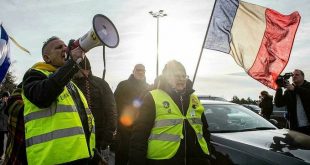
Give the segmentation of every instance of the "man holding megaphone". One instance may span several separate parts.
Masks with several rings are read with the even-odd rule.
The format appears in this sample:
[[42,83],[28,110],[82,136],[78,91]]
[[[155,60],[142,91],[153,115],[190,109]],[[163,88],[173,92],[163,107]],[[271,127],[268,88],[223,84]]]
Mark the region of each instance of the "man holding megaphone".
[[83,94],[75,84],[71,82],[72,77],[78,70],[78,63],[83,59],[85,55],[82,49],[78,47],[70,51],[70,58],[66,60],[66,55],[67,47],[63,41],[57,37],[51,37],[43,44],[42,51],[42,55],[44,62],[39,62],[26,72],[23,79],[23,92],[22,96],[24,103],[25,138],[26,144],[26,152],[28,164],[61,164],[70,162],[70,164],[87,164],[89,160],[94,154],[93,148],[95,148],[94,119],[89,109],[85,98]]
[[78,72],[79,68],[79,64],[84,58],[86,52],[96,46],[106,46],[110,48],[115,48],[119,42],[119,36],[117,30],[114,25],[108,18],[100,14],[96,14],[93,19],[93,26],[90,31],[77,40],[71,40],[69,49],[59,37],[50,37],[42,46],[42,55],[44,62],[39,62],[32,66],[25,74],[23,79],[22,96],[24,104],[25,139],[27,160],[29,164],[89,164],[90,158],[94,159],[98,158],[98,152],[95,148],[95,129],[94,118],[88,106],[86,99],[80,90],[71,80],[74,74]]

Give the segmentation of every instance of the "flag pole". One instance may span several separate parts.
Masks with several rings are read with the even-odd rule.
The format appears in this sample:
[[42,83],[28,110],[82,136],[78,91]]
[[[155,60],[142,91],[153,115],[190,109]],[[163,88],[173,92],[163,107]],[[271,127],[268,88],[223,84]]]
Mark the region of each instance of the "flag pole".
[[[8,36],[9,38],[17,47],[26,52],[30,55],[31,55],[30,51],[25,48],[18,43],[14,38],[9,35]],[[4,28],[2,23],[0,20],[0,26],[2,26]]]
[[196,78],[196,76],[200,62],[204,47],[206,39],[209,29],[211,21],[213,16],[214,10],[217,0],[215,0],[213,7],[213,8],[210,18],[207,29],[205,35],[203,43],[201,49],[198,61],[197,62],[197,63],[193,79],[193,80],[192,84],[193,82],[193,86]]
[[104,66],[102,78],[104,80],[105,79],[106,69],[106,64],[105,51],[105,46],[103,43],[103,62]]

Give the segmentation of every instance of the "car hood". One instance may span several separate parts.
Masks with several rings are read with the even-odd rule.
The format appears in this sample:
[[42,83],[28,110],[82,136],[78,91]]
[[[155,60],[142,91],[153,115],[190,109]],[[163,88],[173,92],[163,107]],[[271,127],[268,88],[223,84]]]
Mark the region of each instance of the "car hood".
[[310,136],[293,131],[285,129],[277,129],[275,130],[268,130],[248,131],[244,132],[224,133],[212,133],[211,136],[212,140],[216,140],[216,142],[223,143],[230,141],[236,142],[236,147],[241,146],[237,143],[241,143],[246,145],[253,146],[267,150],[272,151],[302,160],[306,162],[310,163]]

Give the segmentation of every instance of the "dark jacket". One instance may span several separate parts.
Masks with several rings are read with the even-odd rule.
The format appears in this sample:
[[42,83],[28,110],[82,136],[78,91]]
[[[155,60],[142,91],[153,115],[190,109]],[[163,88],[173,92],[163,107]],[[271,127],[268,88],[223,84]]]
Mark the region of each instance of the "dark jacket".
[[[149,136],[155,120],[156,115],[156,111],[154,101],[152,96],[149,92],[144,98],[142,106],[140,110],[140,114],[134,124],[133,129],[129,154],[129,164],[132,165],[158,164],[163,165],[174,165],[172,164],[179,165],[185,164],[185,156],[186,158],[187,164],[193,164],[197,165],[202,164],[209,164],[209,155],[204,154],[199,144],[197,139],[196,134],[186,119],[183,131],[183,135],[185,136],[181,141],[180,146],[175,156],[170,159],[162,160],[151,160],[146,158],[147,153],[148,141]],[[190,96],[194,91],[189,83],[187,86],[186,92],[183,94],[178,93],[171,89],[168,84],[163,78],[159,81],[160,83],[159,88],[166,92],[173,100],[177,105],[182,112],[182,105],[184,111],[182,114],[186,115],[189,106]],[[210,135],[207,129],[207,125],[206,118],[202,114],[201,119],[203,123],[203,135],[207,143],[210,142]],[[181,96],[184,99],[181,102]]]
[[21,94],[21,86],[18,86],[18,88],[14,90],[11,96],[9,97],[7,106],[4,113],[8,114],[9,118],[8,125],[8,136],[5,155],[5,158],[3,162],[4,165],[26,165],[27,163],[26,151],[25,140],[25,135],[24,118],[23,114],[24,110],[24,106]]
[[117,87],[114,93],[115,98],[118,112],[120,114],[124,108],[125,106],[132,105],[133,101],[136,99],[142,98],[147,91],[149,87],[149,84],[146,83],[146,80],[138,80],[134,78],[133,74],[131,74],[129,78],[126,80],[120,82]]
[[5,113],[4,111],[6,107],[7,104],[3,101],[1,99],[0,108],[0,131],[4,131],[5,132],[7,131],[8,121],[8,117]]
[[261,113],[264,118],[269,119],[271,114],[272,114],[273,108],[273,97],[270,95],[267,96],[262,98],[261,103],[260,101],[259,106],[261,109]]
[[[133,101],[136,100],[141,100],[141,99],[147,91],[149,87],[149,86],[146,82],[146,80],[138,80],[134,78],[133,74],[131,74],[129,78],[126,80],[120,82],[117,87],[114,93],[115,98],[118,112],[118,117],[120,118],[126,106],[133,106]],[[118,123],[117,139],[116,150],[116,163],[117,165],[122,164],[127,164],[128,159],[128,155],[129,145],[132,129],[132,126],[125,126],[119,122]],[[132,111],[135,112],[137,111]]]
[[[96,148],[103,149],[107,146],[112,143],[113,137],[116,130],[117,120],[117,114],[116,105],[113,93],[109,85],[105,80],[90,74],[87,79],[86,77],[78,78],[74,78],[73,82],[79,87],[87,99],[87,101],[95,119],[96,131]],[[87,94],[87,84],[86,86],[87,80],[89,85],[89,94]]]
[[27,71],[24,76],[23,81],[23,91],[25,96],[34,104],[40,108],[46,108],[50,106],[62,92],[63,91],[65,86],[69,83],[73,76],[78,70],[78,67],[75,66],[75,62],[73,60],[69,60],[64,66],[59,68],[52,74],[47,77],[46,75],[39,71],[32,69],[32,68]]
[[310,121],[310,83],[305,80],[303,84],[300,86],[295,86],[295,87],[294,91],[292,91],[286,90],[283,95],[282,88],[277,89],[275,97],[275,103],[277,107],[287,106],[289,122],[290,124],[290,129],[295,129],[298,127],[296,105],[296,94],[298,94],[299,95],[305,111],[308,121]]

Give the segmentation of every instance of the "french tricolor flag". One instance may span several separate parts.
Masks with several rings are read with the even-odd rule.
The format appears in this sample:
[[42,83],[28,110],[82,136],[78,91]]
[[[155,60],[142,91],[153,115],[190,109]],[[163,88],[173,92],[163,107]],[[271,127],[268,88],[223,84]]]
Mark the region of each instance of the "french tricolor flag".
[[216,0],[206,37],[204,48],[215,50],[231,54],[235,61],[240,66],[252,77],[267,86],[273,89],[277,88],[275,81],[279,75],[284,69],[288,62],[296,33],[300,20],[300,16],[298,12],[295,12],[289,15],[284,15],[274,10],[238,0]]
[[9,37],[7,33],[1,23],[0,32],[1,36],[0,37],[0,84],[3,81],[6,75],[11,64],[10,56],[10,52]]

